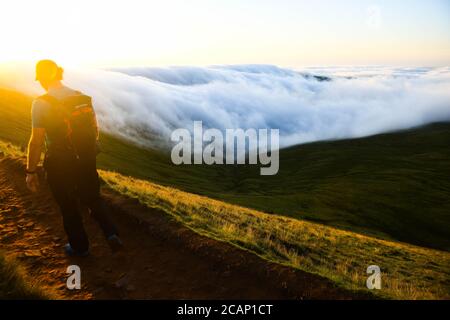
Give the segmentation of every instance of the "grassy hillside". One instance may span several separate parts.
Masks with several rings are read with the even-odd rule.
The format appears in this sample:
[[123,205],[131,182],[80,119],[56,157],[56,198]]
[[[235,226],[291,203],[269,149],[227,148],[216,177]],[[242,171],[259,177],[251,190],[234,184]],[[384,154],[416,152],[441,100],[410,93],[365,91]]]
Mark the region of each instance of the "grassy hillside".
[[[450,178],[450,123],[432,125],[422,128],[359,139],[313,143],[294,147],[280,151],[280,170],[276,176],[260,176],[258,166],[174,166],[166,154],[153,150],[144,150],[108,135],[102,134],[104,152],[99,157],[99,164],[101,168],[152,181],[158,183],[258,210],[321,223],[386,239],[396,240],[444,250],[450,250]],[[29,133],[30,98],[19,94],[0,90],[0,138],[25,146]]]
[[188,227],[199,233],[219,240],[228,242],[257,254],[266,259],[326,277],[351,290],[365,290],[367,275],[366,270],[369,265],[378,265],[382,270],[382,290],[375,293],[383,297],[401,299],[434,299],[449,298],[450,282],[450,253],[390,241],[386,241],[301,220],[269,214],[219,201],[206,197],[184,192],[176,189],[129,177],[108,171],[101,171],[101,176],[108,186],[121,193],[138,200],[149,207],[161,209]]
[[[417,158],[418,163],[429,153],[435,154],[436,161],[428,161],[432,168],[420,168],[411,176],[431,174],[438,180],[442,169],[445,173],[446,153],[438,146],[447,144],[449,125],[437,125],[424,129],[351,141],[317,143],[286,150],[282,152],[280,175],[266,180],[257,174],[257,168],[172,166],[164,155],[151,150],[142,150],[109,136],[103,136],[105,152],[101,157],[102,167],[145,178],[150,178],[158,184],[108,171],[101,171],[102,178],[112,188],[124,194],[138,199],[147,206],[161,209],[197,232],[238,246],[270,260],[324,276],[349,289],[365,291],[366,267],[372,264],[380,265],[383,273],[382,282],[383,289],[376,293],[384,297],[417,299],[430,298],[449,298],[450,278],[450,253],[376,238],[296,219],[303,216],[349,229],[357,229],[387,237],[386,226],[370,220],[370,210],[366,211],[367,219],[356,210],[347,212],[347,207],[365,200],[370,209],[373,198],[392,206],[423,200],[404,197],[397,199],[388,197],[405,179],[398,173],[405,167],[410,170],[403,173],[407,178],[413,167],[407,160],[399,166],[399,159]],[[13,97],[7,93],[8,99],[0,99],[0,119],[4,120],[0,129],[0,140],[7,140],[19,145],[24,143],[29,133],[29,99],[19,96]],[[266,212],[272,210],[295,218],[265,213],[179,190],[190,190],[250,207],[262,207]],[[398,150],[399,144],[430,143],[437,138],[437,143],[424,150]],[[426,214],[420,221],[430,220],[433,228],[439,228],[438,223],[449,223],[443,210],[440,221]],[[439,188],[434,185],[435,181],[417,180],[432,190],[440,189],[446,194],[446,182],[442,180]],[[396,210],[386,211],[380,206],[380,217],[398,221]],[[375,149],[370,156],[364,154],[369,139],[382,139],[379,146],[371,142]],[[0,148],[6,153],[21,154],[20,150],[4,142]],[[380,172],[369,178],[368,168],[373,169],[379,161]],[[348,204],[336,195],[355,193]],[[442,209],[448,204],[430,202],[426,207]],[[300,200],[296,202],[295,197],[312,201],[313,205],[305,207]],[[332,209],[340,200],[343,205],[335,207],[341,214],[331,215]],[[396,183],[382,186],[383,181],[397,181]],[[445,233],[439,239],[445,242],[449,238]],[[404,227],[399,224],[393,232],[397,233]],[[365,180],[368,189],[359,190]],[[425,240],[422,232],[416,239]],[[407,182],[404,188],[411,188]],[[387,198],[381,198],[385,191]],[[407,140],[402,135],[411,136]],[[314,212],[321,207],[322,212]],[[383,150],[392,152],[383,154]],[[166,186],[173,185],[180,189]],[[420,231],[420,225],[415,228]]]
[[249,170],[240,174],[230,196],[234,202],[244,205],[251,203],[254,208],[266,211],[272,211],[297,218],[306,219],[351,230],[426,246],[450,250],[450,123],[432,125],[422,128],[360,139],[314,143],[290,148],[280,152],[280,170],[278,175],[264,178],[257,175],[256,170]]
[[[146,206],[162,210],[196,232],[218,240],[227,242],[256,254],[268,260],[320,275],[330,279],[340,286],[355,291],[365,291],[366,271],[367,266],[375,264],[382,268],[382,289],[374,293],[380,297],[399,299],[448,299],[450,284],[450,253],[390,241],[386,241],[301,220],[261,212],[152,183],[148,181],[129,177],[114,172],[101,170],[100,175],[109,187],[129,197],[137,199]],[[18,264],[13,261],[4,261],[0,255],[0,296],[22,298],[46,298],[42,291],[25,281]],[[0,151],[6,155],[24,156],[20,149],[9,143],[0,141]]]

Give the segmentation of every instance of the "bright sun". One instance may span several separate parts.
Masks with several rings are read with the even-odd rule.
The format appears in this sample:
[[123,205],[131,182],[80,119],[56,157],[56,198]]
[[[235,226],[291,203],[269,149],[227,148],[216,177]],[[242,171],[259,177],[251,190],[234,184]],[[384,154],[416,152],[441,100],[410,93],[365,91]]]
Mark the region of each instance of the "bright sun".
[[[168,23],[161,13],[165,9],[170,10],[162,6],[158,6],[158,15],[151,7],[150,3],[144,6],[125,13],[128,4],[123,2],[103,1],[64,1],[46,0],[32,1],[16,0],[2,2],[1,9],[0,26],[1,40],[0,61],[34,61],[44,58],[50,58],[66,65],[89,62],[116,63],[133,61],[138,62],[140,58],[150,55],[151,51],[167,56],[171,52],[177,51],[176,45],[183,43],[174,24]],[[145,39],[137,38],[142,36],[144,32]],[[125,60],[120,62],[121,56]]]
[[25,1],[5,1],[2,5],[2,15],[0,20],[1,40],[0,61],[17,60],[34,60],[48,56],[58,56],[57,58],[67,61],[75,61],[79,52],[71,50],[71,48],[61,44],[61,40],[70,35],[66,27],[67,24],[63,22],[64,17],[61,17],[61,7],[64,2],[43,1]]

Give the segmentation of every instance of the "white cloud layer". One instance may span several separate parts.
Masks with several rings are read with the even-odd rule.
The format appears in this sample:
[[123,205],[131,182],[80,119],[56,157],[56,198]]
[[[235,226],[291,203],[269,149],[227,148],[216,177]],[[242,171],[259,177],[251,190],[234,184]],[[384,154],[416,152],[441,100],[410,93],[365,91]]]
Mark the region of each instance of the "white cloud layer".
[[[146,68],[126,68],[111,70],[66,70],[66,84],[93,96],[101,126],[109,132],[145,145],[153,146],[169,140],[171,132],[178,127],[192,130],[193,120],[202,120],[205,127],[222,129],[233,128],[271,128],[280,130],[280,145],[285,146],[321,140],[361,137],[394,130],[403,129],[439,121],[450,121],[450,68],[331,67],[327,68],[310,68],[298,71],[263,65],[233,66]],[[0,71],[0,86],[12,88],[34,94],[39,93],[37,85],[28,85],[32,80],[32,68],[9,70]],[[310,75],[327,75],[330,81],[321,81]]]

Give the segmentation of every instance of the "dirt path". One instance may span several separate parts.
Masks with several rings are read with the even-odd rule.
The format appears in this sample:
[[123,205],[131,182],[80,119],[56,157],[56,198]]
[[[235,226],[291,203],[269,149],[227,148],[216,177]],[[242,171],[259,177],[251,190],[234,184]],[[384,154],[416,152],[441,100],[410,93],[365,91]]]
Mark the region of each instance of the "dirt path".
[[[40,192],[31,195],[24,184],[23,159],[2,158],[0,162],[0,249],[20,260],[30,275],[62,299],[251,299],[348,299],[355,298],[354,294],[334,287],[329,281],[310,274],[268,262],[250,253],[230,245],[201,236],[177,223],[165,214],[145,207],[134,201],[107,190],[103,191],[114,218],[119,226],[126,250],[115,255],[111,254],[98,227],[86,213],[85,222],[91,245],[91,256],[84,258],[69,258],[64,255],[62,248],[66,238],[62,226],[62,219],[42,178]],[[66,287],[66,267],[72,264],[80,265],[82,273],[82,289],[70,291]]]

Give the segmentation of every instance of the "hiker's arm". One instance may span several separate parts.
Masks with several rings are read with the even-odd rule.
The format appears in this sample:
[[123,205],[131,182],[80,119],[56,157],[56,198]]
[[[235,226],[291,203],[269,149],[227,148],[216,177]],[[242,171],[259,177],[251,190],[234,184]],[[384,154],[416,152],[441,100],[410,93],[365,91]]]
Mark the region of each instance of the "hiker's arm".
[[33,128],[32,131],[28,146],[27,163],[27,171],[34,172],[36,169],[41,157],[42,147],[44,142],[45,134],[45,128]]

